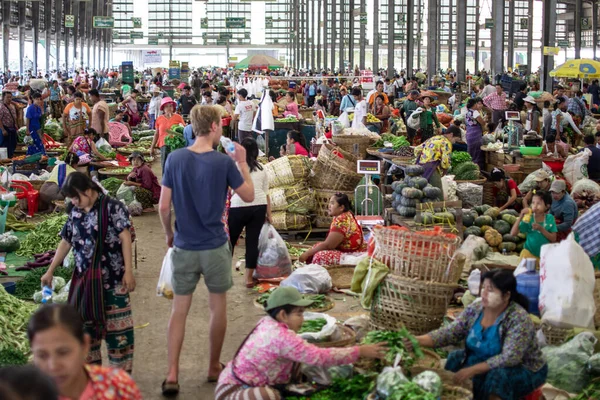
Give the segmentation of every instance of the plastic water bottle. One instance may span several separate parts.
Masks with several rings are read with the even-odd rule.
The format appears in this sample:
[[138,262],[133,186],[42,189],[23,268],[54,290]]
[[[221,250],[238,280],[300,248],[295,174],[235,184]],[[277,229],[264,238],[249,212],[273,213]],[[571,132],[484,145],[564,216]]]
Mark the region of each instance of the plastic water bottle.
[[220,141],[220,142],[222,146],[228,153],[233,154],[234,154],[235,150],[235,146],[234,142],[230,139],[224,136],[221,136]]
[[43,286],[42,291],[42,304],[46,304],[47,303],[51,300],[53,292],[51,288],[48,286]]

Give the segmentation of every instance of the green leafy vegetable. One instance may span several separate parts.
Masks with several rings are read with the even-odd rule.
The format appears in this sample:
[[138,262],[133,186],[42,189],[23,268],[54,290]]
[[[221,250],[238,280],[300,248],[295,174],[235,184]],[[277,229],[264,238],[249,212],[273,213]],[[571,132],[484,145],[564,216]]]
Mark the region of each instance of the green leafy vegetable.
[[451,153],[451,167],[454,168],[460,164],[464,163],[465,162],[471,162],[472,158],[468,152],[458,151],[456,151]]
[[335,399],[354,400],[364,400],[368,394],[374,390],[377,374],[369,373],[371,374],[362,374],[353,376],[351,379],[340,378],[332,380],[331,386],[325,390],[316,393],[307,397],[286,397],[287,399],[300,400],[331,400]]
[[102,186],[108,191],[111,196],[116,196],[116,193],[119,188],[124,181],[120,179],[112,177],[101,181]]
[[388,398],[388,400],[437,400],[435,395],[424,390],[414,382],[408,382],[398,387]]
[[11,366],[16,366],[23,365],[27,364],[28,360],[25,354],[15,349],[11,348],[8,348],[0,351],[0,368]]
[[385,146],[384,143],[387,142],[391,142],[394,150],[396,150],[401,147],[405,147],[410,146],[410,143],[405,136],[397,136],[389,134],[383,134],[379,140],[372,146],[381,148]]
[[[372,331],[368,333],[363,341],[366,344],[371,344],[383,342],[387,342],[389,349],[386,355],[386,361],[391,364],[394,360],[397,354],[402,354],[402,364],[405,368],[409,368],[415,363],[415,359],[421,359],[425,357],[416,338],[408,332],[407,328],[403,328],[398,331]],[[413,353],[409,352],[404,345],[404,339],[408,339],[411,343],[413,347]]]
[[323,318],[316,318],[318,319],[309,320],[305,320],[301,328],[298,332],[298,334],[307,333],[313,333],[320,332],[327,323],[327,320]]
[[184,148],[186,145],[185,139],[182,135],[173,133],[169,133],[165,138],[164,142],[168,147],[169,145],[170,150],[173,151],[177,149]]

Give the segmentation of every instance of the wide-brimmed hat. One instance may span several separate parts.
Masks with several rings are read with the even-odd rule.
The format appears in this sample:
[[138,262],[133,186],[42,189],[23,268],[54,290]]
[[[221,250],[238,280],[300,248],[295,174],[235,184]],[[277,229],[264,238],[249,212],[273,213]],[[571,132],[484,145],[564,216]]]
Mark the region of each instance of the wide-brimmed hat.
[[146,161],[142,153],[138,151],[134,151],[129,155],[128,160],[131,162],[132,159],[136,158],[140,158],[142,162],[144,162],[145,164]]
[[162,111],[166,104],[172,104],[175,109],[176,105],[176,102],[170,97],[165,97],[161,100],[160,109]]
[[538,170],[534,178],[535,181],[537,182],[541,182],[545,180],[549,180],[550,178],[549,174],[546,171],[542,170]]
[[536,104],[536,100],[532,97],[531,96],[527,96],[522,100],[525,102],[532,104]]

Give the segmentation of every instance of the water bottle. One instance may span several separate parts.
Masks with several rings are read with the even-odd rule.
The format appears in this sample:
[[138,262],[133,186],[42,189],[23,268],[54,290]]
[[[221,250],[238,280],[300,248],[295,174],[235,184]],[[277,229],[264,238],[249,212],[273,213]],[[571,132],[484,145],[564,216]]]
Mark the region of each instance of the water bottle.
[[50,302],[53,293],[52,289],[48,286],[43,286],[42,291],[42,304],[46,304],[46,303]]
[[228,153],[233,154],[234,154],[235,150],[235,146],[234,142],[230,139],[224,136],[221,136],[220,141],[220,142],[222,146]]

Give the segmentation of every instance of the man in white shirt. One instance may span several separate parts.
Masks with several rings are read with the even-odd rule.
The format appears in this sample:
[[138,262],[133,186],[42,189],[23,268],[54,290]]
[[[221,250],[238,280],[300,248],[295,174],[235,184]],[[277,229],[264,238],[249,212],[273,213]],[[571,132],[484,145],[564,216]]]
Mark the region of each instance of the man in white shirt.
[[352,123],[352,128],[357,129],[362,125],[366,125],[367,109],[367,102],[363,98],[361,89],[357,88],[352,89],[352,94],[354,98],[357,103],[355,107],[354,116]]
[[496,89],[494,85],[491,85],[489,78],[486,78],[484,82],[485,82],[485,86],[481,91],[479,95],[479,97],[483,99],[484,98],[493,93],[496,92]]
[[238,126],[238,140],[240,144],[245,138],[253,136],[252,131],[252,126],[254,114],[256,107],[254,103],[246,99],[248,95],[247,90],[242,88],[237,92],[238,96],[238,103],[234,112],[233,121],[239,121]]

